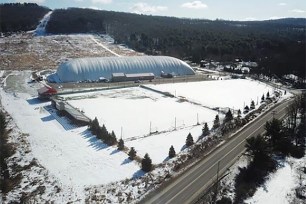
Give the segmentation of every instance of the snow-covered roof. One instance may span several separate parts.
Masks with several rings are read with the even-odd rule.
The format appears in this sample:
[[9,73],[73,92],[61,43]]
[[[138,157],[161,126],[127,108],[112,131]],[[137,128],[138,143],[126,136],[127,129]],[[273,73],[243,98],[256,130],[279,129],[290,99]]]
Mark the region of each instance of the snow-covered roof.
[[61,64],[58,68],[56,73],[57,77],[50,77],[50,79],[58,78],[58,82],[73,82],[90,80],[94,81],[99,79],[100,77],[104,77],[110,79],[113,73],[138,74],[136,73],[152,73],[159,77],[162,71],[165,73],[173,73],[176,75],[194,75],[195,73],[191,67],[186,63],[178,59],[172,57],[164,56],[134,56],[132,57],[110,57],[88,58],[79,58],[66,61]]

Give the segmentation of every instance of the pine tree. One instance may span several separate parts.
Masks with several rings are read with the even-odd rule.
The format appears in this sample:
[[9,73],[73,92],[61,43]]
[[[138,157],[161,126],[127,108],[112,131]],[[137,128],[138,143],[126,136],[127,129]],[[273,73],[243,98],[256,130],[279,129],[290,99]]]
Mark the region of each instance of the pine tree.
[[117,143],[117,139],[115,134],[113,130],[112,132],[109,136],[109,145],[115,145]]
[[188,147],[194,144],[194,141],[192,136],[190,132],[187,136],[186,141],[186,146]]
[[238,109],[238,116],[240,119],[241,115],[241,111],[242,110]]
[[251,111],[253,109],[255,109],[255,104],[253,100],[252,99],[250,107]]
[[266,95],[267,100],[269,98],[270,98],[269,90]]
[[205,123],[203,128],[202,129],[202,136],[207,136],[209,134],[209,130],[208,125],[209,124]]
[[148,172],[152,170],[152,161],[147,153],[146,153],[144,157],[144,159],[143,157],[141,164],[142,162],[142,170],[146,172]]
[[101,133],[103,141],[105,141],[109,133],[108,132],[104,124],[103,125],[101,128]]
[[261,98],[262,103],[265,99],[264,93]]
[[131,147],[131,148],[128,154],[130,160],[134,160],[135,156],[136,158],[136,153],[137,153],[134,148],[135,147]]
[[169,150],[169,158],[171,158],[175,157],[176,153],[174,148],[172,144]]
[[248,113],[249,111],[249,107],[247,106],[245,106],[244,111],[244,113]]
[[97,138],[103,141],[105,141],[103,139],[102,132],[102,128],[100,127],[98,127],[96,134]]
[[117,145],[119,151],[120,149],[121,151],[124,150],[124,142],[122,138],[120,139],[119,140],[119,141]]
[[99,123],[96,117],[95,118],[93,121],[91,121],[89,125],[90,126],[89,130],[90,129],[94,135],[96,135],[100,126],[99,127]]
[[220,125],[220,122],[219,117],[217,114],[214,120],[213,129],[217,129]]
[[229,109],[225,116],[224,121],[224,123],[231,121],[233,118],[233,116],[230,110],[231,109]]

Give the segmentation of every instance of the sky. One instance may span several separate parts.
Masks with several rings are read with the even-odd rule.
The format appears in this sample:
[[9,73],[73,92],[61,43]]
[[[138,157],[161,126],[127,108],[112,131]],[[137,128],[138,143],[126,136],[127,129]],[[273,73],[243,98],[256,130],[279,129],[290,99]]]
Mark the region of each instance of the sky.
[[206,19],[243,20],[241,21],[250,20],[262,20],[283,18],[287,17],[306,18],[306,0],[225,0],[149,0],[72,0],[0,0],[1,3],[30,2],[45,6],[52,9],[73,7],[88,8],[104,10],[119,11],[142,14],[152,15],[181,17],[190,18]]

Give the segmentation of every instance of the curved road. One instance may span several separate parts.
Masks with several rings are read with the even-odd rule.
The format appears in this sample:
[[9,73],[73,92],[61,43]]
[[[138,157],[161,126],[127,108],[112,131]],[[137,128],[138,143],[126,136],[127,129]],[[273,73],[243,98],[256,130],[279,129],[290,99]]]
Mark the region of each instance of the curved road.
[[245,150],[245,140],[250,137],[256,136],[263,133],[265,123],[274,117],[280,119],[286,115],[286,107],[291,103],[292,99],[288,99],[278,104],[277,104],[269,110],[252,121],[227,141],[208,156],[181,175],[171,183],[162,189],[158,190],[147,197],[141,203],[167,204],[174,203],[172,204],[185,203],[192,203],[198,199],[201,194],[217,180],[218,164],[219,166],[219,176],[225,173],[226,171],[237,159]]

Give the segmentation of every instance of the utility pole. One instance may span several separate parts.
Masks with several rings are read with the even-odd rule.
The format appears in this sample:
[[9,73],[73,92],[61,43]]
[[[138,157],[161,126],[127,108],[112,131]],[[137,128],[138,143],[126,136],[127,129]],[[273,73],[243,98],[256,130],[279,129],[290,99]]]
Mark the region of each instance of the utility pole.
[[199,116],[197,112],[197,125],[201,124],[199,122]]
[[150,120],[150,130],[149,134],[151,134],[151,130],[152,122]]
[[121,125],[121,140],[123,136],[123,127]]

